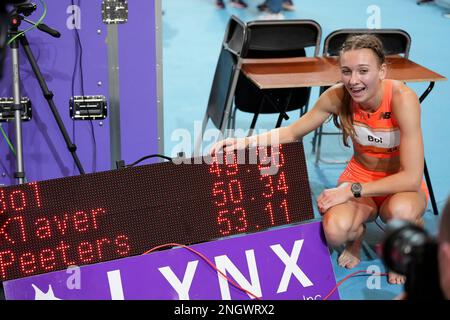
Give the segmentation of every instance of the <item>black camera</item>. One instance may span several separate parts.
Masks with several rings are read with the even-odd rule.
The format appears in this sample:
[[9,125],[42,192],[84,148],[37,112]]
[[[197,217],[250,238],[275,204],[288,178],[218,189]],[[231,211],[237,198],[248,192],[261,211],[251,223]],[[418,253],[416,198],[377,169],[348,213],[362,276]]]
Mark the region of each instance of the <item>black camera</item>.
[[14,6],[14,10],[22,10],[23,14],[30,12],[32,10],[30,6],[33,6],[29,2],[29,0],[1,0],[0,5],[0,79],[2,78],[3,72],[3,63],[5,56],[6,49],[7,43],[7,39],[9,24],[10,19],[8,9],[8,5]]
[[3,0],[0,6],[7,7],[5,6],[11,5],[16,7],[28,4],[31,1],[29,0]]
[[417,300],[421,299],[436,300],[444,299],[443,293],[440,287],[438,260],[438,244],[436,240],[428,235],[426,231],[418,226],[406,221],[400,220],[392,220],[387,225],[386,233],[383,242],[383,247],[382,257],[388,269],[400,274],[406,276],[405,289],[408,300]]

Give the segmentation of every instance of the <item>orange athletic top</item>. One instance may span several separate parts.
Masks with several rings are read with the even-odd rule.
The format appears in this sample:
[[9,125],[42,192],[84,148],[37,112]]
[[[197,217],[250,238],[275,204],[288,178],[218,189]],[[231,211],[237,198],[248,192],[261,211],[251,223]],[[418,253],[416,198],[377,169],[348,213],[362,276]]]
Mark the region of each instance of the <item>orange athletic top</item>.
[[383,80],[383,95],[381,104],[376,112],[367,112],[362,109],[358,103],[351,101],[353,113],[353,126],[355,130],[356,136],[352,138],[354,149],[359,153],[379,158],[389,158],[399,155],[400,137],[400,132],[398,124],[392,111],[392,100],[393,84],[392,80]]

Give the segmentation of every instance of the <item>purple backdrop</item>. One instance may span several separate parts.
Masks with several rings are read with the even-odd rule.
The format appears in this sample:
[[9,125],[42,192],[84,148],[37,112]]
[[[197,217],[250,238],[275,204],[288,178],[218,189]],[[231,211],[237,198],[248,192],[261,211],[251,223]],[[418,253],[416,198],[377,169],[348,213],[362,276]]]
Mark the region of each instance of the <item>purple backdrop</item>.
[[[248,295],[223,281],[221,288],[218,273],[196,254],[183,248],[179,248],[82,267],[76,270],[61,271],[4,282],[6,298],[26,300],[43,299],[156,299],[164,300],[179,299],[184,292],[183,300],[220,300],[224,299],[241,300],[251,299]],[[297,300],[314,299],[321,300],[332,291],[336,284],[329,254],[320,221],[306,224],[294,226],[195,245],[191,247],[203,254],[218,267],[230,277],[251,292],[259,296],[264,300]],[[340,299],[337,289],[328,299]],[[174,289],[178,283],[184,283],[184,289]]]
[[[130,1],[128,23],[119,25],[119,50],[122,157],[128,164],[145,155],[158,153],[157,90],[154,0]],[[103,121],[93,121],[96,143],[95,147],[89,122],[83,121],[75,121],[75,132],[73,136],[73,122],[69,115],[69,100],[72,93],[72,77],[75,63],[76,43],[75,31],[66,26],[71,23],[71,0],[46,0],[48,10],[44,23],[60,31],[62,35],[58,40],[37,30],[28,31],[27,37],[49,88],[55,94],[54,101],[69,134],[78,147],[78,155],[86,172],[110,170],[110,146],[108,118]],[[29,96],[33,104],[33,120],[23,123],[23,139],[25,172],[29,181],[37,181],[78,174],[72,158],[31,69],[24,52],[20,49],[20,62],[22,86],[22,96]],[[108,99],[108,76],[107,27],[101,20],[101,0],[74,0],[75,4],[80,3],[81,12],[81,27],[79,31],[83,49],[84,95],[105,95]],[[0,153],[7,156],[0,159],[0,183],[8,185],[16,183],[13,175],[16,167],[15,160],[8,148],[5,139],[0,135]],[[8,54],[5,63],[5,72],[0,84],[0,97],[12,97],[10,59]],[[14,144],[14,127],[12,123],[2,125]],[[78,71],[75,80],[75,95],[81,95],[80,77]],[[41,5],[38,1],[38,10],[29,18],[36,21],[42,13]],[[27,28],[29,24],[23,23],[22,27]]]

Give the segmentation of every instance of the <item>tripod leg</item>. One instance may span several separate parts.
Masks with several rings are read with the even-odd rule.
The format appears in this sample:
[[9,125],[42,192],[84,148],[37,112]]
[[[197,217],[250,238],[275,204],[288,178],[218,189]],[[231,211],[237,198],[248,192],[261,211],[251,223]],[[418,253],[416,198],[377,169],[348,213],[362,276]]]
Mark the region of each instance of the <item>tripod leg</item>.
[[15,135],[16,145],[16,167],[15,178],[17,178],[19,184],[23,184],[25,176],[24,170],[23,157],[22,128],[21,117],[21,102],[20,83],[19,60],[19,47],[18,42],[16,39],[11,45],[11,59],[12,63],[13,83],[14,114],[15,114],[14,120],[16,137]]
[[79,159],[76,153],[77,146],[71,141],[66,129],[63,123],[53,100],[53,94],[48,88],[44,78],[36,61],[29,46],[28,40],[26,38],[24,34],[20,39],[20,43],[21,43],[29,62],[38,81],[44,96],[47,101],[50,108],[65,141],[66,145],[68,149],[71,153],[75,163],[81,175],[85,173],[85,172]]

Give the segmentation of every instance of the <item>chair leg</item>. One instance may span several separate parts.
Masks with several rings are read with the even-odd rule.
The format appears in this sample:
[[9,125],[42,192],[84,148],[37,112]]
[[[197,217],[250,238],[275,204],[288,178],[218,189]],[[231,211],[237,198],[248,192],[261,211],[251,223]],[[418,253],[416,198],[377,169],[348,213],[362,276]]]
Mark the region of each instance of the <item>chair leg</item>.
[[[322,129],[322,124],[319,129],[316,128],[314,132],[314,135],[312,141],[312,154],[315,154],[318,142],[318,138],[320,129]],[[326,89],[327,88],[321,87],[320,89],[319,96],[319,98],[322,94]],[[316,157],[316,164],[317,162],[318,161]],[[322,133],[321,131],[320,134]]]
[[252,121],[252,122],[247,135],[248,137],[253,135],[254,129],[256,125],[257,120],[259,115],[259,113],[255,113],[253,118]]
[[292,95],[292,89],[289,93],[288,98],[287,96],[286,100],[284,104],[284,107],[280,110],[280,114],[277,122],[276,127],[277,128],[281,127],[282,122],[285,117],[286,113],[286,111],[290,102]]
[[300,116],[302,116],[304,115],[308,112],[310,99],[311,89],[312,88],[308,88],[308,97],[306,102],[303,108],[300,109],[301,112]]
[[203,136],[207,126],[207,124],[209,120],[209,116],[207,112],[206,111],[202,124],[202,126],[200,134],[198,135],[196,143],[194,147],[194,156],[200,156],[201,154],[201,148],[203,140]]
[[301,108],[300,109],[300,117],[301,117],[307,113],[308,111],[308,104],[306,104]]
[[290,92],[283,107],[283,108],[280,109],[279,105],[277,105],[277,102],[273,100],[270,96],[264,95],[265,98],[267,98],[267,100],[280,114],[285,120],[289,120],[289,116],[286,114],[286,110],[289,102],[290,102],[292,95],[292,91],[290,91]]
[[254,128],[256,127],[256,123],[263,106],[263,105],[265,101],[265,95],[264,95],[261,100],[260,104],[259,105],[258,111],[255,113],[247,135],[248,137],[253,135]]
[[232,136],[230,137],[234,136],[234,127],[232,127],[233,125],[233,117],[234,111],[233,111],[231,116],[228,118],[227,131],[228,131],[227,136]]
[[283,114],[280,114],[277,121],[275,129],[276,128],[280,128],[283,120]]
[[322,139],[323,127],[323,125],[322,124],[319,128],[318,135],[318,140],[316,154],[316,158],[315,162],[317,165],[320,159],[320,155]]
[[339,135],[340,133],[323,132],[323,125],[318,128],[318,130],[316,148],[316,155],[315,164],[318,165],[319,161],[330,164],[343,164],[348,163],[348,160],[334,160],[321,158],[321,151],[322,137],[326,135]]
[[315,129],[314,134],[312,140],[312,154],[315,154],[316,150],[317,139],[318,133],[318,129]]
[[[292,98],[293,92],[293,90],[289,90],[289,94],[285,101],[284,108],[282,108],[282,112],[281,114],[285,120],[288,120],[289,118],[289,116],[287,116],[286,111],[289,105]],[[282,119],[281,121],[280,119],[279,124],[281,126]]]
[[232,118],[231,129],[235,130],[236,126],[236,118],[237,108],[235,107],[233,111]]

